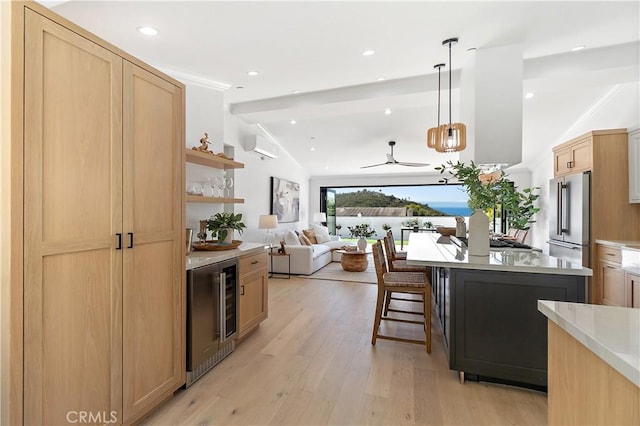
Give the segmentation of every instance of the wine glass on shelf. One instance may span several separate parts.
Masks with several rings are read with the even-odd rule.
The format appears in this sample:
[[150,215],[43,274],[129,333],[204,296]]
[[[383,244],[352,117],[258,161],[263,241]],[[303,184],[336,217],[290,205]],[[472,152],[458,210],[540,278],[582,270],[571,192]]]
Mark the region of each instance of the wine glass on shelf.
[[232,189],[234,183],[232,178],[228,176],[224,175],[226,176],[223,178],[224,183],[224,187],[226,190],[225,195],[228,197],[230,197],[231,193],[231,187]]
[[224,179],[218,176],[217,176],[213,179],[215,179],[215,183],[216,187],[218,190],[218,197],[224,197],[224,190],[225,186]]

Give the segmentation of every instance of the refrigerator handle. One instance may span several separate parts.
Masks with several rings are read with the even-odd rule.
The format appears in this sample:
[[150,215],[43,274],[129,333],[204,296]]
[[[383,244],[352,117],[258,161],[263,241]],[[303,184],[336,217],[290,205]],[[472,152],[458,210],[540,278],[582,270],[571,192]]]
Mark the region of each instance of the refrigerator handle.
[[561,233],[569,232],[568,201],[568,195],[569,188],[568,184],[562,183],[560,184],[561,196],[561,214],[560,219],[561,229]]
[[557,220],[556,221],[556,235],[561,235],[562,231],[562,193],[561,189],[562,183],[557,181],[556,186],[557,186],[556,191],[556,216]]
[[219,307],[220,335],[220,343],[226,342],[226,273],[222,272],[220,274],[220,287],[219,292],[220,296]]

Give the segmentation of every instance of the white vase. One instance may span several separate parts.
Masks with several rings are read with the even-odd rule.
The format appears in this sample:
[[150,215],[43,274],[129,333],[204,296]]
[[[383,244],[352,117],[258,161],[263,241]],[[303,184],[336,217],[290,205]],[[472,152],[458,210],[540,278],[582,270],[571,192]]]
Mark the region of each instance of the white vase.
[[468,253],[471,256],[489,256],[489,232],[490,218],[480,209],[476,209],[469,219]]
[[218,242],[221,244],[230,244],[233,242],[234,230],[230,228],[227,228],[227,234],[223,241]]
[[357,242],[357,246],[359,251],[365,251],[367,246],[367,240],[362,237],[360,238],[359,238]]

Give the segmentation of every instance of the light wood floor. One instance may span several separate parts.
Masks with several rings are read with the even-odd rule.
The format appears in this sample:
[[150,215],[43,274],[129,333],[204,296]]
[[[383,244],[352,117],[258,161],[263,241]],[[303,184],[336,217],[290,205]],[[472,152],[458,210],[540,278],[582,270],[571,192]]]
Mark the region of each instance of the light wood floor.
[[[438,322],[433,318],[433,346],[431,356],[419,345],[381,340],[373,347],[370,342],[375,308],[376,286],[369,284],[294,278],[290,280],[270,279],[269,284],[269,317],[256,332],[240,344],[233,353],[187,390],[181,391],[146,420],[146,425],[176,425],[180,424],[207,425],[396,425],[407,424],[430,425],[539,425],[546,424],[547,400],[544,393],[485,383],[459,383],[457,373],[448,369]],[[392,323],[386,330],[424,337],[420,326]]]

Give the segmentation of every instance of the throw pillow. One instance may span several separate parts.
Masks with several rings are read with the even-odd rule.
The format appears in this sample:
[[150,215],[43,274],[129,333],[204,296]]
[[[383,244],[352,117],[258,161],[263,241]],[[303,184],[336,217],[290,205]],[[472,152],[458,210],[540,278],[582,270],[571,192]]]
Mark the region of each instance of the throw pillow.
[[315,233],[313,229],[305,229],[307,230],[303,230],[303,234],[309,239],[312,244],[316,244],[318,243]]
[[312,244],[310,240],[303,234],[301,234],[299,238],[302,245],[312,246]]
[[316,233],[316,239],[319,244],[330,242],[331,240],[330,236],[327,234],[322,234]]
[[323,243],[331,240],[331,238],[329,234],[327,226],[315,225],[312,224],[311,227],[315,233],[318,243]]
[[284,240],[286,245],[301,245],[300,241],[298,237],[294,231],[290,230],[285,232],[284,236]]

